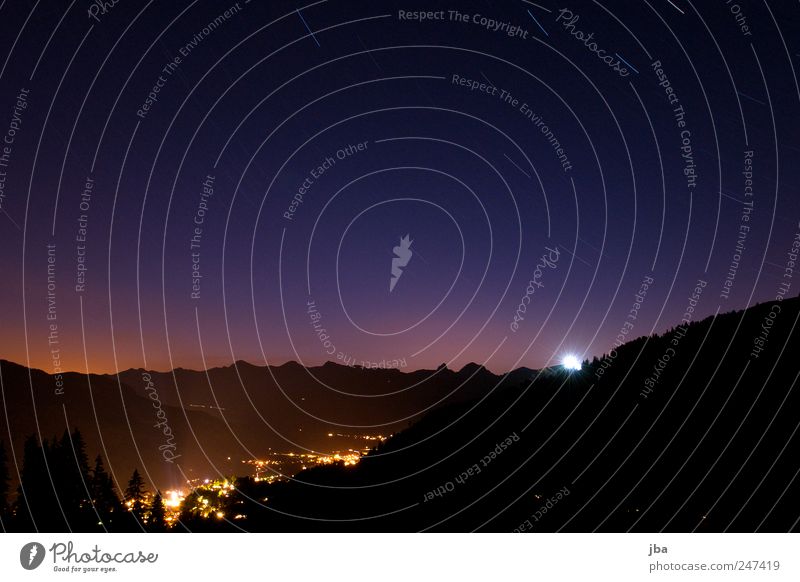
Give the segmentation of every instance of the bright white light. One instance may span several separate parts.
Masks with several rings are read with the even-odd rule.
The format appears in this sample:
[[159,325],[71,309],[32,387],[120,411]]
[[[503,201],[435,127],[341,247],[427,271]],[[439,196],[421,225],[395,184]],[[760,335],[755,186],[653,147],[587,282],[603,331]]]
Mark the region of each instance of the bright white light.
[[575,355],[569,354],[563,358],[562,364],[566,370],[581,370],[581,362]]

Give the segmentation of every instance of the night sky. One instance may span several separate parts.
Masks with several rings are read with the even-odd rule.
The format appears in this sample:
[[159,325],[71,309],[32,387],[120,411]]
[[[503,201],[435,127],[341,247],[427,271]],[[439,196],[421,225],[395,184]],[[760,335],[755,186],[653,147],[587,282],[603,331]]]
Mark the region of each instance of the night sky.
[[[0,143],[0,357],[45,370],[108,372],[134,367],[203,369],[243,360],[260,365],[296,360],[311,366],[330,361],[416,370],[478,362],[495,372],[552,365],[569,352],[583,358],[606,353],[619,341],[670,329],[689,314],[693,320],[774,299],[785,276],[800,217],[800,123],[797,72],[800,33],[797,3],[646,0],[642,2],[311,2],[235,2],[1,3]],[[394,252],[407,234],[411,254],[390,292]]]

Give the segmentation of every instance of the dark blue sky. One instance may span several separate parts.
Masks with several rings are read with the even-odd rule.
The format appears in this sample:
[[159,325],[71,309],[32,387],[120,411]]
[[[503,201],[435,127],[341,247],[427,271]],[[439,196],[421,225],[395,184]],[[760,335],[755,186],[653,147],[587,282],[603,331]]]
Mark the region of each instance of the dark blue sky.
[[[144,365],[159,369],[224,365],[241,358],[255,363],[398,362],[407,370],[479,361],[494,371],[546,365],[569,351],[585,357],[609,351],[624,325],[631,338],[679,324],[699,279],[706,283],[694,314],[700,318],[776,297],[798,226],[798,28],[797,7],[743,4],[739,21],[726,4],[679,0],[636,3],[456,2],[465,23],[445,3],[361,2],[121,3],[91,19],[83,6],[68,9],[9,2],[0,9],[3,53],[9,55],[0,75],[0,132],[15,132],[2,173],[0,357],[54,371],[52,345],[58,345],[64,369],[106,371]],[[408,233],[412,255],[390,293],[393,250]],[[54,244],[55,320],[48,320],[48,244]],[[628,315],[645,280],[653,278],[634,321]],[[422,23],[400,14],[419,10],[438,12]],[[85,290],[76,292],[79,263],[85,265]],[[55,324],[59,343],[48,345],[49,325]],[[75,240],[83,214],[87,241]],[[506,25],[522,27],[515,37],[504,33]],[[93,185],[89,200],[82,199],[88,177]]]

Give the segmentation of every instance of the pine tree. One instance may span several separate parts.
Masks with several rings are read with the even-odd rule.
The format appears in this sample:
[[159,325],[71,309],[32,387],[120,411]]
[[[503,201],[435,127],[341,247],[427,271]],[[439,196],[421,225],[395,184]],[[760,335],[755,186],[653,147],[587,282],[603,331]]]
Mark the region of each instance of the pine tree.
[[18,531],[40,531],[44,532],[65,531],[65,525],[54,489],[48,471],[47,459],[53,460],[52,448],[45,439],[40,446],[38,438],[32,435],[25,440],[23,455],[23,464],[15,509],[15,524],[14,529]]
[[71,436],[74,461],[76,469],[84,479],[88,482],[89,472],[89,467],[85,441],[80,431],[76,427]]
[[160,491],[157,491],[152,503],[148,520],[148,529],[152,532],[162,532],[166,530],[166,510]]
[[69,433],[65,430],[61,440],[53,436],[52,441],[42,440],[42,454],[43,460],[42,469],[44,476],[41,480],[39,496],[36,501],[38,505],[36,510],[38,527],[44,531],[57,532],[69,531],[72,521],[70,513],[71,505],[67,500],[73,494],[69,491],[74,486],[71,477],[68,473],[67,456],[67,449],[71,448],[69,444]]
[[54,439],[50,449],[50,469],[54,477],[59,497],[60,505],[71,531],[94,531],[99,518],[91,505],[89,486],[89,470],[84,441],[80,431],[76,428],[72,434],[65,430],[59,442]]
[[126,489],[124,498],[129,510],[134,514],[140,522],[143,516],[145,505],[145,493],[146,491],[144,481],[136,468],[133,473]]
[[123,514],[122,505],[116,493],[113,481],[110,476],[106,473],[101,455],[97,455],[92,473],[90,479],[90,489],[92,498],[92,502],[102,525],[107,530],[115,530],[115,526],[118,526]]
[[70,438],[71,442],[70,460],[71,474],[75,481],[71,508],[75,513],[75,528],[79,531],[91,531],[95,529],[98,521],[98,516],[91,503],[90,474],[86,446],[83,436],[76,426]]

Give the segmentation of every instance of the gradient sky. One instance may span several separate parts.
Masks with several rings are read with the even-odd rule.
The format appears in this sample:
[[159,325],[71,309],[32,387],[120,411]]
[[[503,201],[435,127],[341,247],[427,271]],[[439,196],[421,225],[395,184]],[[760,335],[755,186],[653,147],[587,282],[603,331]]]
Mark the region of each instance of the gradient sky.
[[[54,364],[48,343],[47,244],[55,244],[57,330],[63,369],[100,372],[143,366],[156,369],[226,365],[239,358],[255,363],[400,360],[408,370],[479,361],[494,371],[546,365],[569,351],[588,357],[609,351],[646,276],[654,277],[630,337],[663,331],[679,322],[698,278],[708,282],[696,310],[701,317],[771,299],[776,293],[800,219],[796,60],[799,21],[794,6],[747,4],[747,35],[724,2],[659,1],[636,3],[424,2],[254,2],[120,3],[93,20],[82,5],[71,10],[10,2],[0,7],[0,45],[9,57],[0,72],[0,133],[8,134],[20,90],[29,90],[6,168],[0,223],[0,357],[53,372]],[[214,177],[199,240],[200,298],[192,299],[192,237],[207,175]],[[558,262],[545,267],[517,332],[509,326],[546,247],[558,250]],[[621,77],[570,32],[593,33],[598,47],[630,63],[630,75]],[[414,254],[390,294],[392,248],[408,233]],[[76,293],[79,217],[87,214],[86,290]],[[685,129],[679,126],[652,64],[659,61],[685,112]],[[729,298],[720,297],[743,223],[749,228]],[[521,110],[523,102],[541,118],[570,160],[565,171],[546,136]],[[291,220],[284,217],[299,187],[327,157],[336,161],[309,185]],[[689,131],[697,186],[687,186],[681,130]],[[525,39],[486,29],[477,15],[523,27]],[[418,22],[401,19],[399,11],[444,10],[444,20]],[[452,75],[496,86],[497,96],[458,85]],[[753,197],[745,198],[744,159],[752,151]],[[570,30],[557,20],[563,7],[580,16]],[[313,304],[330,345],[315,333],[308,302]],[[80,209],[87,176],[94,184],[88,210]],[[136,115],[158,83],[157,98],[145,115]],[[753,202],[748,222],[741,222],[745,199]],[[469,22],[449,20],[454,4]],[[359,143],[363,148],[337,158],[337,151]],[[513,94],[516,104],[500,100],[501,89]]]

